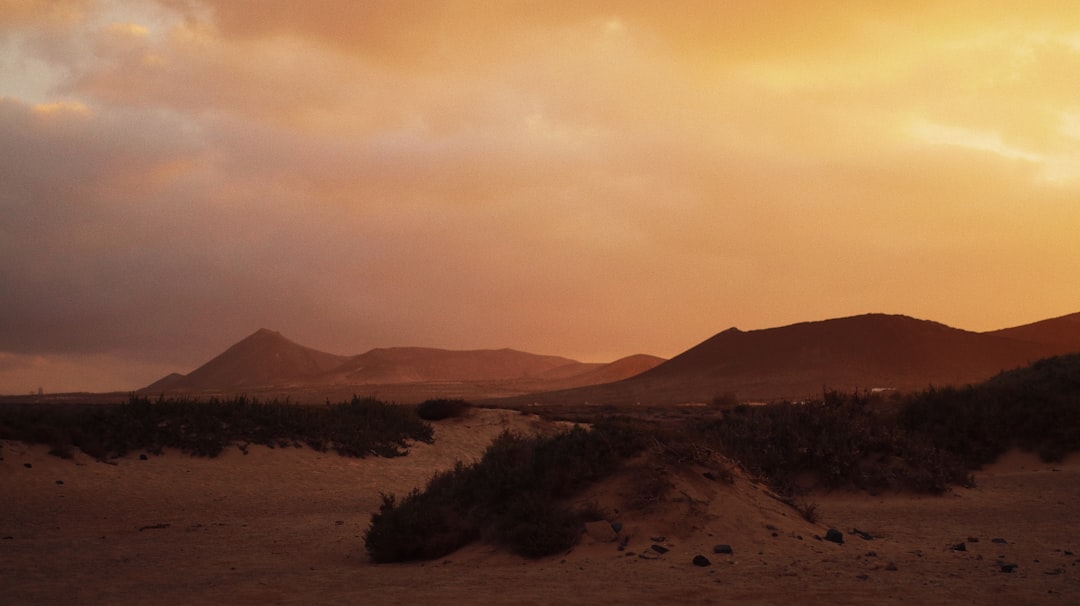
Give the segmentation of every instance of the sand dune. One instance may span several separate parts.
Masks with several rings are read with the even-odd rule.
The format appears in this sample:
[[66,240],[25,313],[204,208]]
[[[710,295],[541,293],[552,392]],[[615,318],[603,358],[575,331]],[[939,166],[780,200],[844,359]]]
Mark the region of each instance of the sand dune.
[[[751,604],[1080,603],[1080,547],[1075,531],[1080,525],[1080,460],[1050,466],[1016,453],[977,475],[978,488],[958,490],[942,497],[835,493],[815,496],[823,519],[811,526],[762,487],[737,474],[733,485],[706,479],[690,466],[675,472],[676,492],[651,511],[620,511],[627,548],[587,538],[568,554],[533,561],[511,556],[485,545],[472,546],[441,561],[402,565],[372,565],[365,556],[361,536],[383,492],[404,492],[458,460],[472,460],[501,430],[544,431],[554,427],[538,418],[500,410],[474,410],[468,418],[437,423],[435,445],[416,445],[408,456],[395,459],[349,459],[305,449],[230,449],[218,460],[197,459],[173,453],[143,461],[134,456],[106,465],[81,456],[70,462],[47,455],[44,448],[5,442],[0,463],[0,483],[7,497],[0,501],[0,579],[5,603],[16,604],[357,604],[467,603],[471,604],[628,603],[746,603]],[[633,469],[598,486],[581,498],[612,506],[624,498]],[[846,533],[844,545],[814,539],[832,525]],[[731,544],[733,556],[712,554],[716,543]],[[698,553],[709,557],[712,565],[698,568],[690,562]],[[855,527],[878,537],[869,541],[847,533]],[[654,543],[670,551],[644,560]],[[1018,564],[1012,573],[1001,572],[1001,562]],[[965,552],[951,549],[964,541]]]

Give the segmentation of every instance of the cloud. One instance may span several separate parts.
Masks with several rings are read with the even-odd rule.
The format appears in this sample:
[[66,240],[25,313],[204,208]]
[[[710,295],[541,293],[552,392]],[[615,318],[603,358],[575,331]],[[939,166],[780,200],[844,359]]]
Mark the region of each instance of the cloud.
[[[1060,277],[1080,263],[1070,228],[1078,224],[1077,107],[1071,86],[1080,54],[1076,11],[1048,4],[1023,12],[925,2],[893,10],[843,4],[686,2],[677,10],[650,2],[517,2],[479,9],[471,2],[117,2],[6,12],[0,23],[19,76],[0,96],[0,350],[19,360],[109,359],[142,360],[145,373],[171,364],[185,372],[263,325],[334,353],[356,353],[373,346],[514,347],[601,360],[641,351],[671,356],[733,323],[747,329],[868,311],[899,311],[971,328],[994,328],[1069,312],[1080,291]],[[1003,287],[1025,296],[1000,297]]]

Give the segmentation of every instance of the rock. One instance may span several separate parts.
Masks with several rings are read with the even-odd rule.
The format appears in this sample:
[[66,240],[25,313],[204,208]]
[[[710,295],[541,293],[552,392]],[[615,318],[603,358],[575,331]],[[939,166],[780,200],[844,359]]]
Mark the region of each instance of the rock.
[[696,555],[692,561],[693,565],[701,567],[706,567],[712,564],[709,559],[702,555]]
[[652,544],[650,549],[659,554],[663,554],[667,553],[670,549],[657,544]]
[[717,477],[711,472],[707,471],[703,473],[703,476],[707,479],[715,481]]
[[615,533],[620,533],[623,527],[623,523],[617,521],[610,524]]
[[617,539],[617,535],[611,524],[603,520],[585,523],[585,531],[588,536],[594,540],[600,542],[613,542]]
[[24,467],[28,469],[32,468],[32,464],[30,463],[24,463]]
[[959,551],[961,552],[966,551],[966,544],[962,542],[952,546],[951,549],[954,551]]
[[657,543],[661,543],[666,541],[666,537],[662,536],[658,536],[654,537],[650,537],[650,540]]
[[967,540],[967,542],[973,543],[977,543],[979,542],[979,538],[977,537],[968,537]]
[[659,553],[652,551],[646,551],[637,556],[641,559],[652,560],[658,559],[661,555]]
[[990,541],[995,544],[1007,544],[1007,541],[1003,538],[994,538]]
[[145,454],[140,454],[139,456],[139,460],[141,461],[145,461],[148,460],[148,456]]
[[832,542],[839,544],[844,544],[843,536],[841,532],[834,528],[830,528],[826,533],[824,540]]
[[895,563],[890,561],[885,567],[886,572],[887,571],[897,571],[898,569]]
[[56,480],[55,484],[56,483],[58,485],[63,485],[64,483],[64,481],[62,480]]
[[718,544],[713,547],[713,553],[718,554],[733,555],[733,550],[731,545],[725,544]]
[[1018,566],[1017,564],[1007,563],[1000,564],[1000,569],[1002,573],[1012,573]]
[[865,540],[874,540],[876,537],[873,535],[857,528],[854,528],[851,533]]

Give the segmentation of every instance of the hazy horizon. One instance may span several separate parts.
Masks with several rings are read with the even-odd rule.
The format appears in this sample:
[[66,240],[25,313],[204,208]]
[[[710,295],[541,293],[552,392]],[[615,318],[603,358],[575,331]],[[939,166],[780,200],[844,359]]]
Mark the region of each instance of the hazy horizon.
[[670,357],[726,328],[758,329],[873,312],[904,314],[975,332],[1010,327],[1080,311],[1080,245],[1080,108],[1074,84],[1080,69],[1080,7],[1064,2],[914,2],[891,8],[791,2],[506,2],[482,8],[471,2],[180,0],[0,0],[0,362],[0,393],[128,390],[197,366],[263,326],[323,352],[351,354],[388,346],[518,350],[609,362],[635,352]]

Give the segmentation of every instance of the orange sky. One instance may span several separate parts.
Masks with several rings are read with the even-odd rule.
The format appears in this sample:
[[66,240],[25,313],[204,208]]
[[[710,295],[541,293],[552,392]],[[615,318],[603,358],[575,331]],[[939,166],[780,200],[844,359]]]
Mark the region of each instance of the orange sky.
[[508,347],[599,362],[638,352],[671,356],[730,326],[752,329],[868,312],[902,313],[972,330],[1001,328],[1080,311],[1080,13],[1075,2],[904,2],[883,11],[877,2],[555,1],[458,2],[318,0],[0,0],[0,392],[136,389],[171,371],[187,372],[262,326],[301,343],[342,355],[395,344],[463,349]]

